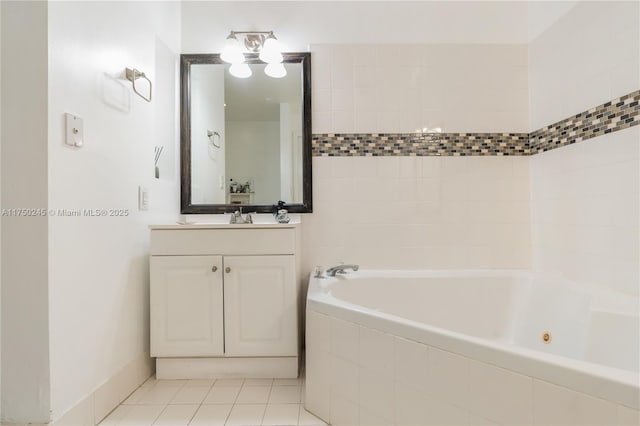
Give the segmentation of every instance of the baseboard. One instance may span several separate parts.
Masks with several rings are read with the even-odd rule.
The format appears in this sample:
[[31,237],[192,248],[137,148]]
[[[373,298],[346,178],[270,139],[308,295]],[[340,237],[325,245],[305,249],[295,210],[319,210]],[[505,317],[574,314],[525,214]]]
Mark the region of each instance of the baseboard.
[[161,379],[183,379],[248,378],[298,378],[299,358],[295,357],[287,357],[215,358],[156,358],[156,378]]
[[97,425],[101,421],[154,373],[154,361],[147,352],[126,365],[101,385],[92,393],[83,399],[70,409],[61,417],[52,424],[58,426],[76,426]]

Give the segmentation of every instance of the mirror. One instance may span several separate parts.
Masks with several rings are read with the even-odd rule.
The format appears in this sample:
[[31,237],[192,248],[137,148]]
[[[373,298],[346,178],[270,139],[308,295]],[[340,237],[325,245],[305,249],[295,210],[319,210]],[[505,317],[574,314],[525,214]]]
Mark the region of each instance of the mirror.
[[310,53],[283,53],[286,76],[274,79],[265,74],[265,63],[259,60],[257,54],[245,54],[246,61],[252,72],[249,78],[237,78],[229,72],[230,65],[221,60],[218,54],[181,54],[181,210],[182,214],[232,212],[241,207],[244,212],[270,212],[280,199],[285,202],[290,212],[312,212],[311,185],[311,110]]

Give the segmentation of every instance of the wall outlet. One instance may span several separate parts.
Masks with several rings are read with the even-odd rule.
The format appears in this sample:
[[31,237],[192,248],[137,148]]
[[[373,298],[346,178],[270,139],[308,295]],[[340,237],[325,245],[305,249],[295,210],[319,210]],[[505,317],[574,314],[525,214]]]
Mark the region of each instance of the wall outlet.
[[147,188],[143,187],[144,186],[139,186],[138,191],[138,204],[139,210],[144,211],[148,210],[149,204],[149,194]]

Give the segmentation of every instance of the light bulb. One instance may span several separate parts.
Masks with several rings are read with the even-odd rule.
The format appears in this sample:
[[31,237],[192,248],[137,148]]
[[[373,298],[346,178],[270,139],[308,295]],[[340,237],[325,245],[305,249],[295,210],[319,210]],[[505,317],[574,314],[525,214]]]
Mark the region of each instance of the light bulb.
[[230,66],[229,70],[230,74],[238,78],[247,78],[251,76],[252,72],[248,64],[244,63],[235,63]]
[[266,65],[265,70],[265,74],[270,77],[275,78],[281,78],[286,76],[287,72],[283,64],[281,63],[270,63]]
[[233,64],[238,64],[244,62],[244,56],[238,40],[233,33],[227,37],[224,48],[223,47],[220,58],[224,61]]
[[266,39],[260,52],[259,57],[262,61],[269,64],[276,63],[281,63],[283,60],[283,56],[281,52],[281,49],[277,40],[271,33]]

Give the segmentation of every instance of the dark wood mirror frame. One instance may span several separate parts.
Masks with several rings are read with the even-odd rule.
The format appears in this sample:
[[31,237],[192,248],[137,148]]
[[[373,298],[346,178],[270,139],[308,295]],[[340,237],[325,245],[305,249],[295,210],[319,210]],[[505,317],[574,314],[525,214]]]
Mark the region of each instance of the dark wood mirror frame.
[[[248,204],[244,205],[228,204],[192,204],[191,199],[191,103],[191,89],[190,68],[192,64],[226,64],[220,58],[220,54],[184,54],[180,55],[181,81],[180,109],[180,118],[181,186],[181,214],[213,214],[234,212],[240,207],[246,212],[271,213],[273,208],[272,204]],[[302,105],[303,126],[302,135],[302,155],[303,203],[286,203],[287,211],[295,213],[312,213],[312,149],[311,145],[312,135],[311,108],[311,54],[307,52],[297,52],[295,53],[283,53],[284,63],[302,63],[302,86],[303,90]],[[245,54],[247,64],[262,64],[257,54]]]

